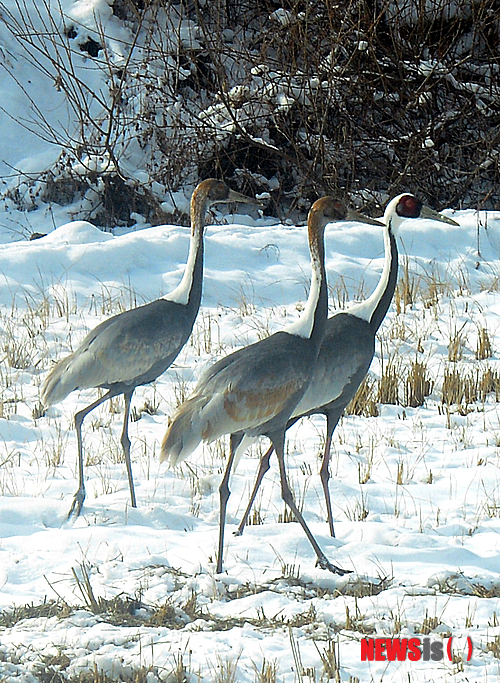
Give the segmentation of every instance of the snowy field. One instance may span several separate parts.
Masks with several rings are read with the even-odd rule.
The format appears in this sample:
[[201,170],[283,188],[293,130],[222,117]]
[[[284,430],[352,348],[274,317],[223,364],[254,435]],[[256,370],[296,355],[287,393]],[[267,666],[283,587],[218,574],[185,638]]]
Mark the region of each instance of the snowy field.
[[[327,681],[335,648],[340,681],[489,681],[499,676],[500,625],[499,620],[500,414],[494,391],[469,402],[442,403],[443,378],[453,370],[462,378],[499,373],[499,214],[453,213],[461,228],[425,221],[408,221],[401,226],[401,275],[408,280],[415,301],[404,305],[401,285],[383,326],[369,377],[377,381],[391,363],[397,370],[403,404],[405,379],[416,359],[425,366],[431,390],[423,406],[379,405],[379,417],[347,416],[338,426],[333,441],[331,486],[337,539],[329,538],[318,472],[325,425],[321,417],[305,420],[290,430],[287,444],[289,476],[308,522],[330,560],[354,573],[339,578],[315,567],[315,556],[298,524],[284,522],[276,467],[267,474],[257,505],[259,524],[249,526],[241,538],[231,535],[243,511],[256,469],[259,448],[244,457],[232,479],[224,574],[214,575],[218,522],[218,485],[225,461],[226,443],[201,448],[176,471],[159,465],[157,454],[171,411],[211,360],[280,328],[297,316],[306,296],[309,269],[305,227],[266,224],[271,220],[218,214],[207,230],[204,302],[192,337],[172,368],[153,385],[138,389],[134,397],[135,419],[130,429],[138,508],[131,509],[124,465],[120,460],[121,400],[105,404],[85,421],[87,497],[82,516],[71,524],[64,521],[76,486],[76,443],[72,423],[73,413],[94,399],[94,391],[76,392],[37,418],[40,384],[53,363],[76,347],[88,329],[109,315],[167,292],[180,280],[188,248],[189,228],[163,225],[113,237],[84,222],[63,224],[40,240],[0,244],[0,292],[2,336],[0,446],[0,607],[2,611],[0,670],[3,681],[47,680],[48,671],[71,680],[86,672],[102,671],[112,680],[133,680],[134,671],[150,672],[144,680],[256,681],[275,672],[275,681]],[[342,300],[366,296],[376,284],[383,262],[382,228],[339,222],[326,227],[327,263],[333,312]],[[453,640],[455,662],[361,662],[360,638],[417,636]],[[486,359],[476,360],[482,329],[492,347]],[[466,636],[475,644],[471,661],[463,661]]]

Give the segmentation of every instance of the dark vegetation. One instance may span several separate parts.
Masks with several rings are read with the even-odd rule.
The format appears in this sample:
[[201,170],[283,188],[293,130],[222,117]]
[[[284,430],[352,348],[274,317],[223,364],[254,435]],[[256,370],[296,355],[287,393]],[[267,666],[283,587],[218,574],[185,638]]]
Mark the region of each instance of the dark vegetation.
[[[41,45],[51,42],[50,59],[40,62],[66,96],[79,123],[80,138],[72,141],[53,134],[63,151],[58,165],[34,181],[27,206],[25,193],[19,205],[29,209],[41,202],[71,202],[88,196],[80,215],[104,226],[134,223],[138,213],[151,224],[168,218],[161,204],[175,191],[193,186],[199,179],[212,175],[222,177],[243,192],[270,192],[268,212],[280,216],[305,212],[316,197],[327,192],[343,196],[368,212],[379,213],[388,197],[402,191],[414,191],[434,207],[500,208],[497,190],[500,178],[500,0],[484,0],[420,2],[416,0],[341,0],[337,2],[310,0],[228,0],[224,2],[115,0],[112,6],[113,18],[128,27],[131,43],[122,47],[128,56],[118,64],[105,20],[93,34],[81,26],[67,25],[62,32],[43,4],[35,14],[45,22],[46,31],[33,35],[25,8],[23,23],[4,10],[4,20],[28,53],[37,56]],[[104,73],[109,93],[91,93],[77,64],[77,54],[95,62]],[[134,145],[143,152],[145,179],[140,182],[129,175],[123,162]],[[95,158],[108,160],[104,172],[75,173],[76,163]],[[92,113],[96,98],[105,113],[98,121]]]

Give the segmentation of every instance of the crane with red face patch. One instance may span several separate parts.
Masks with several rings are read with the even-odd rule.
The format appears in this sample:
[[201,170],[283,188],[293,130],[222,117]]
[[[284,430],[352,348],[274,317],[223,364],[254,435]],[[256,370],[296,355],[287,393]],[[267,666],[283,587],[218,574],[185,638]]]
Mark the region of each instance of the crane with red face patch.
[[[328,319],[325,332],[311,382],[307,390],[295,409],[288,423],[287,428],[303,417],[318,414],[325,415],[327,422],[325,443],[320,474],[325,500],[328,522],[331,536],[335,536],[329,486],[329,466],[332,435],[345,408],[352,399],[368,370],[374,355],[376,334],[389,308],[397,284],[398,258],[396,238],[400,225],[407,219],[426,218],[458,226],[454,220],[427,207],[415,196],[406,193],[397,196],[388,203],[384,215],[384,232],[385,252],[384,267],[377,287],[365,301],[354,305]],[[271,446],[261,459],[257,476],[248,504],[236,533],[241,536],[262,479],[270,466],[270,460],[273,450]],[[248,440],[243,440],[236,458],[248,446]]]

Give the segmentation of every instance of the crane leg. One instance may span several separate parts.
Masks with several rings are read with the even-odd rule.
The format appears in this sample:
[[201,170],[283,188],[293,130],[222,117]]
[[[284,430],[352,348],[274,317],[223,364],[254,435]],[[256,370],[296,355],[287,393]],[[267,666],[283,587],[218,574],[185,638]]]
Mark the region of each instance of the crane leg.
[[284,459],[284,432],[271,437],[279,463],[282,499],[289,506],[298,522],[300,523],[317,556],[317,563],[322,569],[326,569],[335,574],[342,575],[351,572],[340,568],[330,562],[322,551],[312,533],[307,525],[294,500],[293,495],[288,483]]
[[217,573],[221,573],[223,564],[224,535],[227,503],[230,495],[229,480],[236,450],[243,437],[243,434],[231,434],[230,439],[230,454],[223,478],[219,487],[220,505],[219,534],[219,539],[217,561]]
[[242,535],[244,529],[251,509],[262,480],[265,474],[270,469],[270,458],[275,448],[271,445],[264,455],[261,457],[258,472],[250,498],[240,523],[235,533],[238,536]]
[[[257,475],[251,495],[245,511],[237,530],[233,534],[238,536],[242,534],[246,524],[248,517],[256,496],[262,480],[265,474],[270,469],[270,458],[274,450],[274,446],[272,444],[261,458]],[[287,429],[297,422],[300,417],[296,417],[289,419],[286,428]]]
[[85,408],[75,414],[74,419],[77,439],[78,457],[78,475],[79,485],[74,497],[71,507],[67,515],[67,519],[76,518],[80,515],[86,495],[84,480],[84,462],[83,453],[82,426],[84,419],[90,412],[114,395],[112,391],[108,392]]
[[121,443],[123,450],[127,472],[131,501],[131,507],[137,508],[134,484],[133,480],[131,462],[130,451],[131,443],[128,434],[128,429],[130,410],[131,401],[134,389],[128,393],[124,393],[125,406],[123,428],[121,436]]
[[324,493],[328,523],[331,537],[335,537],[333,518],[329,486],[330,473],[329,466],[331,454],[331,446],[332,436],[340,418],[340,413],[327,413],[327,425],[325,445],[320,473],[320,477]]

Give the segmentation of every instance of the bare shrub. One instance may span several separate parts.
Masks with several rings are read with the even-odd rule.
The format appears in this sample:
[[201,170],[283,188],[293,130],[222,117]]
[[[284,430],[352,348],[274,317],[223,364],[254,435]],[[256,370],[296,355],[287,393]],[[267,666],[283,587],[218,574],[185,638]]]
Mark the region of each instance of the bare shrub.
[[[174,192],[192,187],[201,176],[222,175],[241,188],[270,192],[272,212],[304,212],[319,193],[334,192],[379,211],[389,195],[402,191],[416,191],[434,205],[496,207],[495,190],[499,180],[499,99],[500,33],[496,0],[478,0],[463,7],[445,0],[424,11],[416,0],[364,3],[283,2],[279,8],[269,0],[217,3],[116,0],[108,9],[96,12],[94,26],[89,28],[64,15],[56,3],[18,0],[16,13],[0,2],[3,20],[23,52],[65,99],[72,116],[61,128],[32,100],[33,117],[23,124],[61,149],[60,160],[41,177],[17,179],[7,190],[18,205],[30,209],[41,203],[81,201],[81,215],[104,225],[131,224],[140,213],[151,223],[186,212]],[[112,33],[109,10],[124,26],[119,41]],[[101,74],[102,89],[94,89],[89,74]]]

